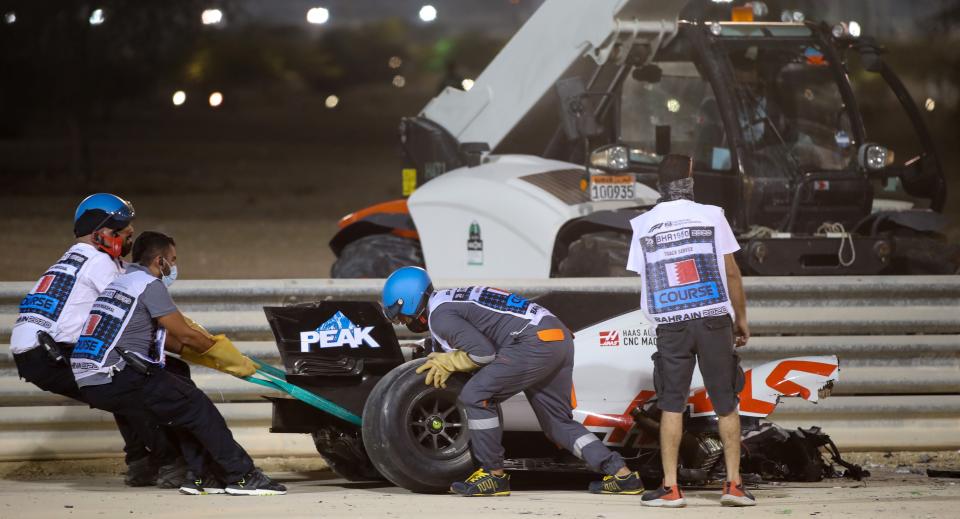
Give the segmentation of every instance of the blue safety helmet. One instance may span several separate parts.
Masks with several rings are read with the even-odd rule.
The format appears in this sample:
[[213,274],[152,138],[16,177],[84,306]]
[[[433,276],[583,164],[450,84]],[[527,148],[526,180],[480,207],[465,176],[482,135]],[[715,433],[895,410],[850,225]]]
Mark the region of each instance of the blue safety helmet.
[[388,277],[383,288],[382,303],[387,318],[396,323],[401,317],[414,318],[420,316],[426,307],[428,299],[433,291],[431,279],[423,268],[408,266],[396,270]]
[[135,218],[135,212],[132,203],[112,194],[104,193],[98,193],[86,197],[78,206],[75,212],[74,223],[75,236],[83,236],[91,233],[103,227],[107,227],[116,230],[126,227]]

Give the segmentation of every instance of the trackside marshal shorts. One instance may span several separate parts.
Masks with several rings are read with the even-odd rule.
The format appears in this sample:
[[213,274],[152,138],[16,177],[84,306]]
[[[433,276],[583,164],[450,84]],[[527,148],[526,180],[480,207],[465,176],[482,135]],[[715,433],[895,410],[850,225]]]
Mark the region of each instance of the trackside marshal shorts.
[[657,352],[652,355],[654,366],[654,383],[659,408],[664,411],[680,413],[684,411],[687,402],[694,368],[698,361],[708,395],[717,414],[724,415],[736,410],[744,381],[739,356],[736,352],[732,322],[729,316],[717,316],[670,323],[659,324],[657,328]]

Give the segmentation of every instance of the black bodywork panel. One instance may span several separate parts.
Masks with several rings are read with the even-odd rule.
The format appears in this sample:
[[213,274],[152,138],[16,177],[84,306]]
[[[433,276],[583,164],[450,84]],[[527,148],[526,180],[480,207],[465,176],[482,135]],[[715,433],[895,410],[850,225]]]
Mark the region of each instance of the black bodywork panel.
[[[264,311],[275,337],[287,377],[287,381],[308,390],[341,406],[360,416],[367,396],[380,378],[404,361],[393,326],[385,317],[377,303],[354,301],[326,301],[285,307],[265,307]],[[303,414],[314,409],[298,401],[274,400],[274,428],[282,428],[288,422],[292,428],[309,421]],[[342,321],[340,327],[333,326],[320,338],[313,335],[314,342],[303,343],[301,334],[314,332],[340,312],[354,327],[343,336],[345,340],[359,335],[373,340],[378,346],[374,347],[365,339],[352,346],[348,341],[336,346],[337,339],[341,337]],[[372,327],[366,336],[362,332]]]

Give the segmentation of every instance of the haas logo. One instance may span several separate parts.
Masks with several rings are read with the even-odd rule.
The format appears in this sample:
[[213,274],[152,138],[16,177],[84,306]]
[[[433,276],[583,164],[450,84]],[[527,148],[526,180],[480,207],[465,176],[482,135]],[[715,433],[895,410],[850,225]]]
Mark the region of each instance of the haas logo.
[[619,330],[614,330],[610,331],[599,331],[600,345],[601,347],[614,346],[620,346],[620,334]]

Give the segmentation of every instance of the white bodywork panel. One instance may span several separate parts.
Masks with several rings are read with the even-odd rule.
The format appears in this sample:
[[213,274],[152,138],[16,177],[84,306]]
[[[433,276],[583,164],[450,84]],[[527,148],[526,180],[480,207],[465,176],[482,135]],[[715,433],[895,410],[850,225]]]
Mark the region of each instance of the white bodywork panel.
[[478,77],[470,91],[464,91],[449,87],[427,104],[420,114],[444,127],[460,142],[486,142],[493,150],[576,60],[587,55],[599,62],[605,62],[616,41],[649,40],[675,30],[677,15],[687,1],[649,0],[546,0]]
[[[656,350],[656,331],[639,309],[607,320],[575,332],[575,364],[573,378],[577,406],[573,413],[575,419],[586,424],[591,431],[611,433],[604,440],[609,445],[621,445],[627,440],[623,426],[630,423],[629,409],[652,398],[654,393],[652,355]],[[839,362],[836,356],[792,357],[766,363],[747,370],[745,387],[741,394],[740,415],[764,417],[771,413],[783,395],[798,396],[816,404],[818,400],[818,390],[839,379]],[[540,425],[522,392],[502,403],[505,430],[522,431],[540,431]],[[703,387],[703,380],[698,368],[694,370],[688,407],[694,417],[715,414]],[[616,429],[622,430],[617,436],[613,434]]]
[[[408,200],[408,207],[419,234],[427,268],[434,279],[451,278],[488,279],[493,278],[549,278],[554,243],[560,227],[569,220],[597,211],[617,209],[640,205],[653,205],[658,197],[657,192],[642,184],[636,184],[637,199],[633,201],[591,202],[570,205],[519,177],[551,171],[584,169],[576,164],[524,155],[492,156],[487,163],[471,168],[459,168],[434,179],[415,191]],[[469,261],[467,245],[471,226],[475,222],[479,225],[483,259],[479,264]]]

